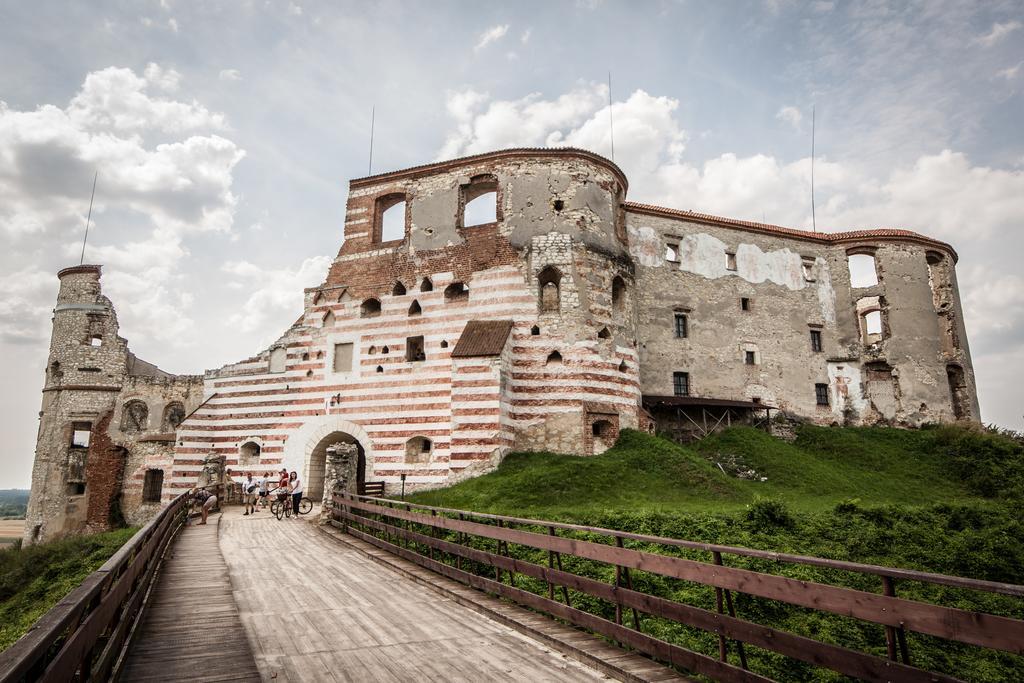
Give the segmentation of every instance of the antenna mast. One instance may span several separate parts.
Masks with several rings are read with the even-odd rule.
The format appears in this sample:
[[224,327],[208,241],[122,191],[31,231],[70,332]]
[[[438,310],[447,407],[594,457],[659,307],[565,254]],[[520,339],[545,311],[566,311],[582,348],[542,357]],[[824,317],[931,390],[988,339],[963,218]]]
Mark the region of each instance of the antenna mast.
[[613,121],[612,102],[611,79],[611,73],[609,69],[608,76],[608,98],[609,118],[610,132],[611,154],[611,159],[614,163],[615,158],[614,141],[614,130]]
[[812,134],[811,157],[811,197],[812,219],[812,228],[813,232],[816,232],[815,199],[814,196],[814,168],[815,146],[815,108],[812,103]]
[[84,256],[91,218],[91,212],[93,207],[93,203],[95,195],[96,184],[98,177],[98,169],[94,175],[94,179],[87,218],[85,229],[85,234],[83,240],[83,245],[80,260],[80,265],[84,264]]
[[375,115],[375,105],[373,105],[371,111],[371,124],[370,139],[369,152],[368,171],[368,175],[372,175],[372,166],[373,144],[374,133]]

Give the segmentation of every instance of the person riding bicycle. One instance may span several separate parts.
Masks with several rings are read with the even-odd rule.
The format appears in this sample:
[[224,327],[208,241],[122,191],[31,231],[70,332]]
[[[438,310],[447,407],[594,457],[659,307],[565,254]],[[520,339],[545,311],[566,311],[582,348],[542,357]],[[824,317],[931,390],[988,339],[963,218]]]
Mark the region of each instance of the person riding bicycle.
[[278,501],[284,504],[288,497],[289,489],[289,478],[288,471],[284,468],[282,468],[279,473],[278,482],[275,490],[277,494]]

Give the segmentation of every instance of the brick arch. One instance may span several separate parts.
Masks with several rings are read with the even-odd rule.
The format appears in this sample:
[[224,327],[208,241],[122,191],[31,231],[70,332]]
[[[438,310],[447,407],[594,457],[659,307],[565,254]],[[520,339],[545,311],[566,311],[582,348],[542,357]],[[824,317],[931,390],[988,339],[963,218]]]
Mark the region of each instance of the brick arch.
[[366,471],[368,476],[373,472],[375,456],[370,437],[361,426],[336,415],[324,415],[311,418],[296,432],[290,435],[285,443],[281,467],[301,472],[304,480],[308,477],[311,454],[322,439],[334,432],[344,432],[352,436],[363,448],[366,461]]

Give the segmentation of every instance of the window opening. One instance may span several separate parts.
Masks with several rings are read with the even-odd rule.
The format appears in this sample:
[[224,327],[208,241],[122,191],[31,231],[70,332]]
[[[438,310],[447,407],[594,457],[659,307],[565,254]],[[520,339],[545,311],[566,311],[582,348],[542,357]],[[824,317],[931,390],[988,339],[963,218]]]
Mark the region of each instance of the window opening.
[[614,312],[618,313],[622,312],[625,302],[626,286],[625,282],[620,276],[616,276],[612,282],[612,307]]
[[531,327],[531,334],[532,336],[536,336],[540,335],[540,327],[535,325]]
[[424,277],[420,285],[420,292],[428,292],[433,291],[433,283],[429,277]]
[[368,355],[375,355],[377,352],[377,348],[375,345],[371,345],[368,350]]
[[97,335],[93,335],[95,336],[90,337],[90,345],[93,347],[98,348],[102,346],[102,337]]
[[381,353],[385,355],[389,353],[389,347],[385,345],[385,346],[382,347],[381,352]]
[[469,296],[469,289],[461,282],[454,282],[445,287],[444,294],[445,301],[449,303],[468,300]]
[[408,310],[408,316],[417,316],[422,313],[422,309],[418,301],[414,300],[411,304]]
[[494,223],[498,221],[497,198],[498,183],[494,176],[485,175],[472,178],[470,183],[461,187],[463,205],[462,220],[462,227],[470,227]]
[[603,339],[607,339],[611,336],[609,331],[607,327],[603,327],[598,333],[598,338]]
[[261,453],[261,448],[259,444],[253,441],[250,441],[243,444],[239,450],[239,466],[253,466],[258,465]]
[[560,310],[560,285],[561,275],[560,271],[552,266],[547,266],[538,273],[538,283],[540,290],[539,303],[540,313],[558,313]]
[[969,400],[966,381],[963,369],[958,365],[947,365],[947,378],[949,386],[953,412],[956,419],[963,419],[970,416]]
[[751,307],[751,300],[746,297],[741,297],[740,302],[741,310],[746,311],[750,311]]
[[628,367],[625,361],[621,361],[618,367],[618,371],[621,373],[625,373],[628,371]]
[[553,207],[556,212],[561,212],[564,208],[564,201],[560,199],[555,199],[552,204]]
[[352,368],[353,354],[353,344],[348,341],[343,343],[338,343],[334,345],[333,371],[339,373],[350,372]]
[[688,338],[688,319],[686,314],[682,313],[676,313],[674,317],[675,325],[675,338]]
[[379,373],[383,373],[384,370],[382,366],[380,365],[379,364],[376,368],[376,372]]
[[422,464],[429,461],[433,445],[430,439],[422,436],[415,436],[406,441],[405,448],[405,459],[406,463]]
[[375,298],[370,298],[365,300],[364,300],[360,306],[360,317],[365,318],[376,317],[380,315],[381,311],[381,304],[379,300]]
[[402,194],[378,199],[377,209],[380,214],[380,241],[385,242],[404,239],[406,226],[407,202]]
[[414,362],[425,361],[424,336],[416,336],[406,338],[406,361]]
[[815,259],[808,257],[804,257],[802,260],[802,271],[805,281],[810,282],[815,281],[814,271]]
[[690,396],[690,389],[689,374],[686,372],[673,372],[673,390],[675,396]]
[[863,253],[848,254],[848,265],[850,277],[850,284],[852,288],[856,288],[869,287],[878,284],[878,280],[876,266],[875,254]]
[[737,271],[737,265],[736,254],[731,252],[726,252],[726,266],[727,270],[732,271]]
[[164,471],[159,469],[151,469],[146,471],[144,478],[142,501],[148,503],[159,503],[161,499]]
[[395,282],[392,292],[392,296],[398,296],[405,295],[407,292],[406,288],[401,281]]
[[666,246],[665,256],[665,260],[669,262],[678,263],[680,259],[679,256],[679,245],[675,243],[668,243]]
[[563,361],[561,354],[557,350],[551,352],[548,356],[546,360],[545,365],[561,365]]
[[810,330],[810,335],[811,347],[813,352],[820,352],[823,350],[822,337],[822,332],[819,330]]
[[828,384],[822,383],[815,383],[815,392],[816,404],[819,406],[828,406],[830,405]]
[[72,448],[78,448],[87,449],[90,443],[91,427],[91,423],[87,422],[73,422],[70,446]]
[[444,349],[449,347],[449,343],[445,340],[442,340],[440,343],[440,347]]
[[748,351],[750,350],[746,351],[745,350],[744,361],[746,365],[756,365],[756,355],[754,351]]

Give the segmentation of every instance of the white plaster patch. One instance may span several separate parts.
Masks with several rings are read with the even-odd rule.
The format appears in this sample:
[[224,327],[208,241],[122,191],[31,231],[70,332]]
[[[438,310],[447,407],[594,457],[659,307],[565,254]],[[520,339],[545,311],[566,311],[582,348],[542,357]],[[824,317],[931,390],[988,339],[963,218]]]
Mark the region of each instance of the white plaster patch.
[[819,257],[815,259],[815,281],[820,308],[824,321],[829,324],[834,324],[835,320],[836,298],[834,289],[831,282],[831,276],[828,262],[823,258]]
[[861,381],[861,368],[858,362],[844,362],[840,363],[828,363],[827,368],[830,387],[832,412],[840,417],[848,404],[859,415],[867,408],[868,402],[864,397],[864,393]]
[[634,227],[628,225],[630,255],[640,264],[647,267],[661,267],[665,261],[664,256],[665,247],[663,246],[661,236],[654,228],[646,226]]

